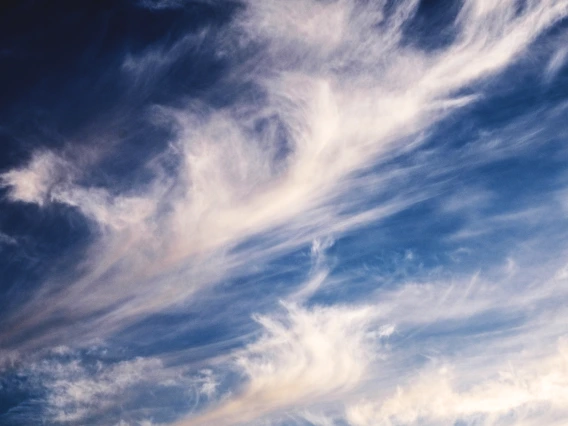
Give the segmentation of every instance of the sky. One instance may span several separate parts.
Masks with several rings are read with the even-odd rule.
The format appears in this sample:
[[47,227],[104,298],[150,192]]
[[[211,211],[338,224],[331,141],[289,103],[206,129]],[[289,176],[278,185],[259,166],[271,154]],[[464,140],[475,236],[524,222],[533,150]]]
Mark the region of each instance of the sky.
[[93,0],[75,1],[19,0],[0,5],[0,425],[233,426],[567,426],[568,420],[568,0]]

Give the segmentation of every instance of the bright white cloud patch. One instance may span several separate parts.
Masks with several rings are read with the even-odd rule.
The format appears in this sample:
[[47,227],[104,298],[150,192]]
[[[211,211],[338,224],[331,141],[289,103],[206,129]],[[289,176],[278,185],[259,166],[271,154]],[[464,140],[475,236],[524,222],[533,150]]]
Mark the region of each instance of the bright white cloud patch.
[[436,370],[422,372],[408,384],[397,389],[394,395],[380,402],[367,401],[348,407],[347,418],[350,425],[357,426],[378,426],[432,424],[453,424],[460,422],[470,425],[535,425],[539,424],[556,425],[564,424],[568,415],[568,347],[563,339],[559,344],[557,352],[532,362],[524,362],[519,365],[510,364],[494,378],[478,379],[469,386],[459,383],[459,374],[448,367],[441,367]]
[[378,326],[372,307],[336,307],[307,309],[294,305],[285,305],[287,315],[282,319],[260,316],[256,319],[263,326],[264,333],[262,337],[235,355],[235,366],[243,374],[245,381],[242,389],[224,402],[201,415],[180,424],[194,425],[201,424],[238,424],[250,422],[259,417],[331,400],[340,400],[343,395],[357,387],[365,377],[371,364],[381,355],[382,340],[393,332],[392,326]]

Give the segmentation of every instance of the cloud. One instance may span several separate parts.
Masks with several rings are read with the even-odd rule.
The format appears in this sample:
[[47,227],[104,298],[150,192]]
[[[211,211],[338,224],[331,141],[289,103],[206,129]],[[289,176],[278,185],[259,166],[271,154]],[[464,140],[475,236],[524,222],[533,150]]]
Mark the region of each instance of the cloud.
[[[435,282],[400,284],[394,289],[378,289],[372,296],[364,295],[365,305],[305,306],[284,303],[285,315],[258,316],[257,320],[262,327],[262,335],[244,348],[233,352],[234,362],[222,368],[235,369],[243,375],[244,382],[220,402],[178,424],[182,425],[211,424],[314,424],[385,425],[442,424],[459,421],[469,424],[491,425],[555,423],[565,415],[565,396],[568,376],[565,339],[557,340],[565,331],[566,299],[564,265],[530,263],[520,258],[516,270],[495,268],[475,275],[467,282]],[[319,251],[320,243],[315,243],[314,251]]]
[[327,2],[294,0],[284,3],[269,1],[265,2],[257,1],[248,2],[248,7],[243,24],[247,31],[252,32],[251,37],[258,38],[268,38],[277,41],[281,48],[287,48],[294,44],[309,49],[313,52],[318,53],[322,52],[327,53],[340,46],[349,35],[350,14],[354,8],[352,3],[343,1]]
[[140,0],[136,3],[141,7],[153,10],[172,9],[176,9],[183,8],[187,1],[185,0]]
[[308,309],[295,305],[284,305],[286,315],[282,318],[257,315],[256,319],[263,328],[262,336],[235,354],[234,366],[244,376],[245,382],[242,389],[217,406],[195,417],[178,423],[182,425],[207,424],[238,424],[250,422],[263,416],[338,398],[358,386],[365,377],[372,362],[380,353],[381,340],[391,334],[393,330],[391,326],[381,326],[376,323],[372,307],[316,307]]
[[[566,112],[565,105],[526,114],[451,151],[445,142],[430,146],[432,129],[490,95],[487,84],[519,62],[549,29],[568,16],[568,0],[491,1],[466,0],[449,26],[452,35],[441,47],[416,43],[411,32],[424,4],[416,0],[375,2],[295,0],[250,0],[220,30],[213,26],[124,57],[121,70],[149,99],[160,99],[161,79],[207,42],[207,52],[229,64],[216,81],[215,94],[203,93],[194,98],[174,93],[169,104],[151,105],[139,119],[168,133],[164,150],[140,166],[148,177],[144,184],[130,186],[92,179],[104,159],[123,151],[102,150],[87,161],[70,147],[64,152],[38,149],[27,162],[0,175],[8,201],[45,207],[56,203],[78,210],[91,225],[92,241],[75,269],[51,272],[18,312],[5,320],[0,333],[0,367],[26,375],[41,388],[45,410],[54,422],[79,423],[108,416],[123,424],[161,421],[183,425],[279,424],[370,425],[465,423],[475,425],[560,424],[568,403],[567,347],[564,339],[552,350],[559,336],[566,334],[567,277],[564,216],[554,210],[568,204],[563,190],[515,202],[485,181],[466,172],[544,144]],[[405,228],[390,224],[401,253],[411,253],[384,266],[382,221],[404,211],[412,236],[419,241],[428,221],[411,207],[438,196],[430,219],[443,227],[448,216],[461,221],[447,238],[433,237],[439,248],[406,247]],[[38,350],[63,343],[81,347],[96,338],[127,335],[141,347],[138,322],[161,356],[94,361],[65,346],[46,355]],[[162,419],[152,415],[154,406],[138,407],[145,391],[169,389],[185,401],[175,406],[160,402],[170,413]],[[561,46],[538,74],[551,83],[563,68],[567,51]],[[461,250],[470,254],[472,239],[479,244],[469,267],[439,260]],[[184,7],[184,1],[138,1],[138,5],[152,10]],[[271,266],[277,273],[250,280],[251,271],[263,273],[274,259],[288,264]],[[171,315],[177,322],[162,336],[156,324]],[[210,336],[210,325],[229,327],[231,336]],[[498,231],[514,227],[523,233],[502,239]],[[188,329],[197,331],[199,342],[182,342]],[[550,227],[546,233],[531,234],[538,224]],[[216,298],[227,303],[222,309],[207,303]],[[503,258],[476,261],[499,251]],[[136,412],[119,419],[120,407]],[[0,233],[0,244],[14,242]],[[31,360],[24,357],[29,351],[39,354]]]
[[317,239],[312,242],[311,250],[312,266],[310,273],[309,280],[302,285],[296,292],[288,297],[288,300],[296,302],[303,302],[307,300],[316,293],[328,277],[330,272],[330,266],[325,251],[333,245],[333,240],[329,238],[325,239]]
[[406,386],[399,387],[395,394],[379,403],[367,401],[349,407],[347,411],[347,420],[351,426],[384,425],[451,424],[458,422],[474,425],[534,425],[541,424],[560,425],[567,414],[568,376],[568,347],[565,341],[560,341],[557,352],[539,359],[531,364],[523,363],[516,367],[510,366],[505,370],[499,371],[497,377],[479,378],[472,384],[466,385],[458,381],[459,376],[451,367],[443,366],[433,371],[422,372]]
[[78,359],[66,364],[42,364],[32,367],[32,374],[45,374],[52,377],[44,379],[43,384],[48,386],[47,408],[55,422],[76,422],[93,413],[102,412],[107,408],[115,405],[117,398],[123,398],[126,391],[151,379],[155,370],[160,369],[161,365],[160,360],[139,358],[132,361],[123,361],[109,368],[99,365],[95,374],[91,375]]
[[[189,371],[186,367],[166,365],[159,357],[137,357],[120,361],[113,360],[107,355],[108,349],[104,347],[93,347],[85,351],[77,351],[67,347],[58,347],[42,354],[34,360],[22,359],[23,362],[12,366],[18,377],[26,379],[22,382],[22,388],[37,395],[42,401],[42,420],[58,423],[109,424],[110,419],[121,418],[127,424],[143,424],[152,418],[170,422],[177,417],[171,410],[178,404],[187,409],[205,404],[217,396],[218,379],[212,370]],[[165,414],[163,410],[139,409],[132,413],[124,407],[137,407],[142,396],[149,405],[148,394],[163,405],[170,405],[170,413]],[[167,397],[167,401],[159,400]]]
[[568,48],[562,48],[557,50],[554,54],[550,60],[548,65],[545,71],[545,81],[549,83],[557,76],[565,64],[568,57]]
[[10,236],[0,232],[0,246],[3,245],[17,245],[18,243],[16,239]]
[[13,169],[0,175],[0,182],[2,186],[8,188],[8,196],[10,200],[14,201],[37,204],[41,206],[49,199],[52,188],[73,173],[73,169],[63,160],[54,154],[48,151],[41,151],[34,154],[27,165],[20,168]]
[[[120,192],[88,183],[89,170],[81,170],[81,179],[76,179],[78,166],[54,152],[38,151],[27,164],[4,173],[1,178],[11,200],[44,206],[50,202],[63,203],[83,213],[99,231],[85,260],[82,276],[51,277],[3,334],[11,338],[20,331],[33,330],[51,318],[62,318],[78,339],[111,334],[153,314],[196,300],[199,292],[277,256],[306,245],[323,235],[337,236],[370,223],[376,223],[436,194],[436,186],[425,185],[417,171],[436,167],[417,158],[415,165],[384,165],[401,153],[411,153],[426,140],[425,133],[445,118],[485,96],[481,82],[493,78],[520,59],[536,38],[568,14],[568,2],[555,0],[528,1],[520,11],[515,1],[472,0],[465,2],[453,24],[456,34],[451,44],[436,50],[421,49],[410,43],[404,31],[418,12],[419,1],[403,1],[387,9],[389,2],[249,1],[244,11],[236,15],[215,48],[230,55],[236,64],[218,84],[251,84],[258,95],[253,101],[238,98],[215,109],[202,100],[178,100],[174,105],[153,106],[144,118],[171,131],[171,142],[152,165],[150,184]],[[453,293],[445,286],[408,286],[391,297],[415,302],[426,295],[432,303],[423,316],[431,315],[446,290],[452,301]],[[133,68],[171,66],[183,53],[183,42],[172,49],[158,49],[136,58]],[[291,310],[292,329],[321,315],[333,324],[326,311],[309,314]],[[350,327],[323,325],[314,328],[326,339],[338,344],[334,333],[344,333]],[[492,305],[493,292],[490,288],[474,302],[484,306]],[[35,344],[61,339],[68,333],[44,333]],[[477,310],[477,304],[443,314],[459,316]],[[302,298],[316,290],[324,276],[314,273],[314,281]],[[255,392],[252,376],[250,389],[244,391],[243,402]],[[225,406],[227,411],[238,409],[236,402]],[[305,342],[299,336],[296,346],[301,351]],[[260,374],[251,363],[248,375]],[[272,334],[277,332],[269,323],[262,323]],[[155,8],[172,3],[148,2]]]
[[85,187],[74,182],[80,177],[79,169],[68,160],[49,151],[41,151],[35,153],[25,166],[8,171],[0,176],[1,185],[7,188],[9,200],[34,204],[41,206],[49,202],[61,203],[78,208],[81,212],[98,226],[115,230],[120,230],[130,223],[140,227],[146,217],[151,215],[154,205],[152,200],[134,196],[126,196],[122,195],[114,196],[106,189]]

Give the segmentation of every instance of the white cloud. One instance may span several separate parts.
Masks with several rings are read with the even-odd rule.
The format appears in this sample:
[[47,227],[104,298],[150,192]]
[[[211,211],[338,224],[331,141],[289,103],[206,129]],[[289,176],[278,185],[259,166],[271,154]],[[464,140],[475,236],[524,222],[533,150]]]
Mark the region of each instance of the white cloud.
[[534,425],[541,424],[560,425],[568,414],[568,347],[565,341],[561,341],[557,352],[530,364],[523,363],[517,367],[510,366],[505,370],[499,371],[498,377],[481,377],[469,386],[460,382],[458,373],[447,367],[441,367],[433,371],[422,372],[405,386],[399,387],[395,394],[379,402],[365,401],[349,407],[346,414],[349,424],[355,426],[375,426],[441,424],[453,424],[458,421],[473,425]]
[[152,214],[155,207],[155,200],[140,197],[119,195],[114,197],[105,189],[84,187],[73,182],[81,174],[73,163],[49,151],[41,151],[34,154],[27,165],[8,171],[0,176],[1,185],[9,189],[8,194],[10,200],[36,204],[42,206],[48,202],[57,202],[76,207],[86,216],[97,224],[104,228],[108,227],[116,231],[122,229],[128,225],[140,226]]
[[147,197],[129,196],[112,196],[105,189],[89,188],[84,188],[72,186],[55,189],[52,194],[52,200],[76,207],[87,217],[92,220],[103,229],[109,228],[113,231],[120,231],[126,228],[131,228],[136,227],[142,232],[146,219],[148,219],[154,214],[156,207],[155,201]]
[[321,51],[328,52],[340,46],[348,36],[350,12],[353,8],[353,3],[344,1],[327,2],[292,0],[287,2],[267,1],[250,1],[248,5],[247,16],[244,21],[245,28],[251,33],[250,37],[276,39],[282,48],[293,45],[306,46],[316,52]]
[[69,174],[73,172],[69,164],[49,151],[41,151],[34,154],[27,165],[23,167],[10,170],[0,176],[0,182],[2,186],[10,188],[8,193],[10,200],[42,205],[49,200],[50,194],[52,187],[60,183],[62,179],[67,179]]
[[219,384],[218,380],[212,370],[207,369],[200,371],[200,375],[195,378],[195,382],[198,388],[198,393],[203,395],[210,399],[217,393]]
[[246,423],[267,415],[311,405],[320,401],[334,400],[357,387],[365,377],[371,364],[380,355],[381,339],[392,334],[392,327],[382,327],[377,324],[372,307],[316,307],[308,309],[293,305],[284,305],[287,314],[283,319],[258,315],[257,320],[263,328],[263,336],[235,354],[235,367],[244,375],[245,381],[243,388],[231,397],[194,418],[178,423],[185,425],[209,424],[224,425]]
[[[423,141],[422,133],[454,111],[477,100],[476,82],[492,77],[515,62],[541,33],[568,14],[568,2],[559,0],[528,1],[520,12],[515,1],[467,0],[455,24],[457,36],[448,46],[429,52],[404,43],[403,28],[417,11],[418,0],[397,2],[387,14],[387,2],[292,1],[251,1],[227,28],[218,49],[227,51],[263,47],[232,71],[225,81],[253,82],[267,96],[254,105],[235,104],[215,111],[190,103],[184,108],[155,108],[153,117],[174,130],[175,138],[162,156],[168,166],[154,167],[154,181],[145,187],[119,194],[76,181],[76,167],[53,153],[37,153],[27,165],[7,172],[1,178],[12,200],[40,204],[52,201],[73,205],[104,231],[88,253],[85,275],[67,285],[66,292],[43,292],[22,311],[14,332],[45,322],[48,315],[68,316],[71,322],[114,306],[105,317],[81,328],[80,336],[113,332],[146,315],[190,300],[197,292],[250,265],[308,243],[321,235],[334,235],[386,217],[435,194],[435,188],[409,185],[407,179],[416,168],[433,166],[427,163],[370,173],[368,168],[397,152],[408,150]],[[162,50],[157,61],[166,65],[183,53],[183,43],[171,50]],[[277,120],[283,132],[255,132],[259,120]],[[235,250],[238,244],[262,235],[264,242]],[[319,286],[323,275],[316,274],[307,295]],[[139,57],[135,67],[155,66]],[[456,95],[465,89],[475,94],[468,96]],[[310,20],[297,19],[309,13]],[[170,3],[150,2],[158,6]]]
[[[404,41],[404,28],[417,11],[420,1],[379,2],[251,0],[220,39],[219,52],[263,48],[229,73],[225,81],[252,82],[263,95],[256,105],[237,103],[214,111],[201,104],[153,108],[152,119],[171,128],[175,137],[153,169],[155,179],[145,187],[119,193],[86,184],[76,177],[86,171],[58,153],[40,151],[26,164],[0,176],[10,200],[43,206],[50,202],[63,203],[83,213],[100,231],[83,265],[87,272],[58,291],[61,277],[53,277],[20,313],[7,337],[50,323],[50,316],[66,320],[66,331],[38,336],[38,344],[64,336],[78,341],[115,332],[146,316],[192,300],[196,293],[230,275],[311,242],[312,270],[304,286],[293,285],[283,313],[259,315],[260,337],[235,353],[226,368],[241,374],[242,385],[224,394],[210,364],[183,384],[201,398],[219,400],[180,423],[190,425],[251,423],[287,413],[313,423],[333,424],[326,412],[348,407],[346,418],[353,426],[452,422],[460,419],[475,424],[531,423],[552,424],[567,404],[566,345],[562,342],[556,355],[541,356],[498,378],[502,357],[535,341],[544,347],[565,330],[566,268],[556,265],[534,266],[537,261],[511,257],[510,268],[451,280],[412,280],[365,295],[367,305],[306,307],[301,304],[328,283],[330,266],[324,251],[332,244],[321,235],[339,235],[354,228],[383,219],[435,194],[435,188],[408,184],[416,169],[436,167],[424,160],[412,166],[393,166],[385,171],[371,171],[372,166],[400,152],[409,151],[424,140],[423,133],[445,117],[485,95],[476,91],[476,83],[493,77],[518,60],[539,35],[568,15],[568,0],[528,0],[520,11],[515,0],[467,0],[455,23],[456,39],[433,51],[422,50]],[[159,359],[134,359],[89,371],[80,361],[35,363],[32,369],[49,387],[48,406],[56,420],[74,422],[121,402],[121,397],[143,382],[180,384],[177,370],[165,368]],[[204,37],[202,32],[168,48],[125,59],[123,68],[137,77],[166,69]],[[476,325],[481,316],[513,316],[518,322],[500,329],[501,335],[479,332],[472,341],[454,340],[451,333]],[[447,354],[447,370],[409,370],[409,359],[431,356],[460,344],[465,354],[461,364]],[[487,191],[472,190],[467,197],[453,197],[444,207],[446,212],[465,212],[473,204],[480,209],[493,198]],[[551,79],[564,63],[566,53],[560,49],[544,73]],[[520,216],[501,215],[476,232],[487,232],[488,225],[521,220]],[[179,1],[144,1],[148,8],[179,7]],[[526,221],[540,221],[544,210],[523,210]],[[0,362],[10,366],[16,352],[2,352]],[[489,365],[468,370],[463,366],[481,360]],[[393,343],[386,362],[383,338]],[[271,123],[263,133],[256,128],[263,120]],[[237,248],[255,236],[263,241]],[[92,320],[93,312],[107,312]],[[484,373],[476,382],[470,377]],[[353,405],[363,395],[367,400]]]
[[550,60],[545,70],[544,77],[546,82],[550,83],[560,72],[565,65],[568,58],[568,48],[562,47],[556,51]]
[[[34,392],[40,390],[43,396],[44,420],[60,423],[82,424],[90,419],[105,415],[119,407],[129,406],[141,396],[146,388],[155,396],[165,391],[180,393],[187,398],[187,406],[205,404],[217,396],[218,378],[212,370],[206,369],[194,372],[183,366],[168,366],[158,357],[142,357],[116,362],[101,361],[98,356],[105,354],[106,349],[94,347],[85,352],[79,352],[67,347],[59,347],[43,353],[38,359],[21,359],[19,364],[13,365],[19,376],[28,378],[23,387],[32,386]],[[121,419],[124,424],[154,424],[147,420],[134,419],[145,415],[148,411],[141,410],[138,416],[130,416],[128,411],[124,412],[129,420]]]
[[34,378],[40,378],[42,385],[47,388],[47,398],[46,405],[47,411],[53,420],[59,422],[77,422],[86,417],[104,411],[108,408],[116,405],[118,401],[126,401],[126,392],[139,385],[161,379],[160,374],[164,371],[160,360],[139,358],[129,361],[123,361],[111,366],[106,366],[101,363],[95,366],[94,373],[76,357],[69,362],[51,361],[44,360],[32,365],[27,372]]
[[288,299],[297,303],[307,300],[316,293],[328,277],[330,271],[330,267],[325,251],[333,245],[333,240],[329,238],[325,239],[317,239],[312,242],[311,252],[312,262],[312,269],[309,278],[294,294],[290,295]]
[[[306,308],[292,304],[284,317],[262,315],[258,319],[264,334],[245,348],[235,353],[236,366],[246,380],[221,402],[179,425],[213,424],[305,424],[305,420],[317,424],[343,424],[341,412],[346,408],[344,420],[351,426],[383,425],[450,424],[459,420],[471,425],[554,424],[565,415],[568,375],[567,341],[561,339],[555,351],[554,342],[565,332],[566,302],[565,277],[555,273],[553,263],[540,265],[519,263],[517,271],[502,270],[500,266],[463,282],[414,283],[397,286],[396,290],[380,289],[371,297],[364,297],[369,306],[338,306]],[[517,318],[518,322],[500,324],[501,316]],[[389,335],[388,343],[382,339]]]

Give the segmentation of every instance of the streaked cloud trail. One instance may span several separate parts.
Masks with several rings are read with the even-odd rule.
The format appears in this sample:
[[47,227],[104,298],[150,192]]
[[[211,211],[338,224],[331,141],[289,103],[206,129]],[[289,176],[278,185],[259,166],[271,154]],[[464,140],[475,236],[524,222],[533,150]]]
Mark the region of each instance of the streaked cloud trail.
[[[467,0],[450,5],[415,0],[389,1],[150,1],[125,3],[150,22],[184,16],[186,20],[155,41],[127,44],[101,72],[125,83],[118,102],[83,128],[82,141],[62,135],[60,147],[34,146],[25,158],[4,168],[0,176],[6,209],[21,209],[32,217],[76,215],[86,225],[87,245],[74,254],[55,253],[58,262],[20,295],[9,284],[6,297],[14,297],[0,327],[0,370],[27,377],[43,403],[38,417],[54,424],[287,424],[358,425],[469,424],[473,425],[560,424],[567,417],[566,312],[566,150],[563,146],[567,94],[549,94],[565,80],[567,0]],[[153,145],[133,144],[112,129],[141,126]],[[148,402],[149,395],[171,395],[185,401],[166,410]],[[1,227],[0,250],[34,238],[16,238]],[[134,169],[111,173],[104,168],[122,161]],[[124,410],[114,400],[122,393]]]

